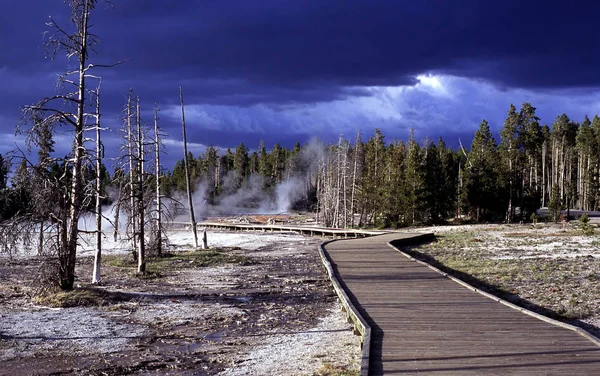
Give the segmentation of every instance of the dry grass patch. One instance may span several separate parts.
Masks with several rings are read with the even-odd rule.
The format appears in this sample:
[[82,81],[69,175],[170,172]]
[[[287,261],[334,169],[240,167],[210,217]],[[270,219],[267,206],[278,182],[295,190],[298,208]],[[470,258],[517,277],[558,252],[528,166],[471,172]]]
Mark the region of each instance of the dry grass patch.
[[98,307],[107,304],[107,293],[102,290],[94,288],[78,288],[70,291],[48,290],[34,298],[34,301],[38,304],[51,307],[62,307],[60,308],[83,306],[94,306]]
[[352,371],[343,366],[336,366],[329,363],[324,363],[314,374],[314,376],[356,376],[360,375],[360,371]]

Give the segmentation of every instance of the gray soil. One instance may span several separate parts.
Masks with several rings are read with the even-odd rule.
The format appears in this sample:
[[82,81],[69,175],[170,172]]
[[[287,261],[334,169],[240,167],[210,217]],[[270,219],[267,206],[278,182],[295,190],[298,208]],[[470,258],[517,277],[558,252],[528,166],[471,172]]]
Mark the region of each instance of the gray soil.
[[[53,308],[37,305],[32,295],[35,277],[43,263],[36,258],[0,259],[0,374],[13,375],[47,374],[109,375],[126,374],[203,375],[219,374],[236,375],[314,375],[324,368],[357,374],[360,358],[360,343],[341,313],[335,296],[320,261],[317,247],[321,240],[289,236],[251,250],[230,247],[225,251],[243,257],[245,261],[208,267],[192,266],[172,270],[158,278],[142,279],[122,267],[104,265],[101,287],[79,281],[79,289],[91,291],[102,296],[101,304],[63,308]],[[91,275],[91,257],[80,258],[77,274],[86,278]]]

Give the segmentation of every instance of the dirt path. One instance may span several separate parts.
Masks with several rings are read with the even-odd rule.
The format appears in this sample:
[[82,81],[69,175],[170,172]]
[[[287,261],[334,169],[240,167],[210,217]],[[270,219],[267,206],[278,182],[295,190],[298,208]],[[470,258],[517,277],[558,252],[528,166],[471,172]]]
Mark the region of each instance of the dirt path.
[[[339,308],[316,251],[319,240],[289,235],[268,236],[259,241],[254,234],[220,234],[222,238],[244,243],[243,235],[253,242],[250,249],[228,248],[221,251],[228,261],[211,267],[194,266],[194,260],[173,258],[157,279],[139,279],[128,267],[104,265],[102,287],[91,287],[81,281],[79,290],[93,295],[90,306],[63,308],[38,307],[30,298],[30,285],[40,261],[35,259],[0,260],[0,374],[12,375],[47,374],[144,374],[195,375],[224,373],[230,375],[311,375],[324,370],[357,371],[360,354],[359,338],[353,335]],[[91,258],[82,258],[79,264],[78,275],[91,276]],[[175,237],[174,243],[183,249],[186,240]]]

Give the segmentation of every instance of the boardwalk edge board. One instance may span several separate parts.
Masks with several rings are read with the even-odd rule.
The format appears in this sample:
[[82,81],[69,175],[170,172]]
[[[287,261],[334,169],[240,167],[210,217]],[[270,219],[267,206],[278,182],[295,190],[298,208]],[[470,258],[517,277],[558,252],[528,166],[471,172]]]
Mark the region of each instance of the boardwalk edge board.
[[404,239],[398,239],[388,243],[390,247],[409,259],[415,262],[425,266],[444,276],[468,289],[522,313],[551,324],[557,326],[573,331],[584,337],[596,345],[600,347],[600,339],[583,329],[579,327],[553,319],[512,303],[473,286],[431,265],[424,261],[415,258],[406,253],[401,250],[401,246],[413,245],[417,243],[432,239],[435,234],[423,234],[420,236]]
[[[211,222],[199,222],[196,227],[207,228],[221,229],[233,231],[250,231],[273,232],[290,232],[314,236],[329,236],[335,238],[357,238],[385,234],[385,231],[376,231],[349,229],[339,229],[307,226],[285,225],[244,224],[217,223]],[[172,224],[183,226],[189,226],[189,222],[175,222]]]
[[362,338],[362,356],[360,374],[362,376],[368,376],[369,372],[370,351],[371,343],[371,328],[360,314],[357,309],[353,304],[345,291],[339,282],[337,277],[334,272],[331,261],[327,255],[324,246],[336,240],[330,240],[319,245],[318,250],[325,268],[328,274],[334,289],[339,297],[342,307],[347,316],[348,320],[354,322],[355,334],[360,334]]

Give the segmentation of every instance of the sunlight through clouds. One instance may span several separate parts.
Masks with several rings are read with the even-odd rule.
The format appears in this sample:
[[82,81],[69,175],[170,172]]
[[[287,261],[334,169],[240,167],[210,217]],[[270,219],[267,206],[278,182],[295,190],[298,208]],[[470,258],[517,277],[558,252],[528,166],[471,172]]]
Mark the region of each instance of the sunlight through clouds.
[[437,76],[429,74],[427,75],[420,75],[416,77],[419,82],[414,88],[423,90],[429,93],[434,96],[447,97],[452,97],[451,93],[447,90],[442,81],[445,79],[441,76]]
[[[220,105],[196,104],[186,106],[186,118],[191,129],[209,129],[224,132],[255,132],[259,134],[275,131],[300,135],[317,134],[328,136],[343,134],[349,138],[360,130],[366,135],[371,135],[374,128],[380,128],[389,139],[407,139],[410,128],[414,128],[418,139],[460,134],[468,135],[474,132],[483,118],[488,120],[496,137],[505,119],[510,103],[514,103],[519,109],[523,102],[530,102],[537,108],[543,124],[550,124],[558,114],[555,109],[560,109],[579,122],[586,113],[591,117],[600,110],[600,93],[581,90],[539,92],[522,89],[502,89],[487,81],[446,75],[424,74],[416,76],[417,84],[410,86],[373,86],[362,88],[348,88],[349,92],[361,94],[349,95],[342,99],[308,104],[304,103],[284,104],[262,104],[244,107]],[[180,109],[176,104],[164,111],[173,121],[181,118]]]

